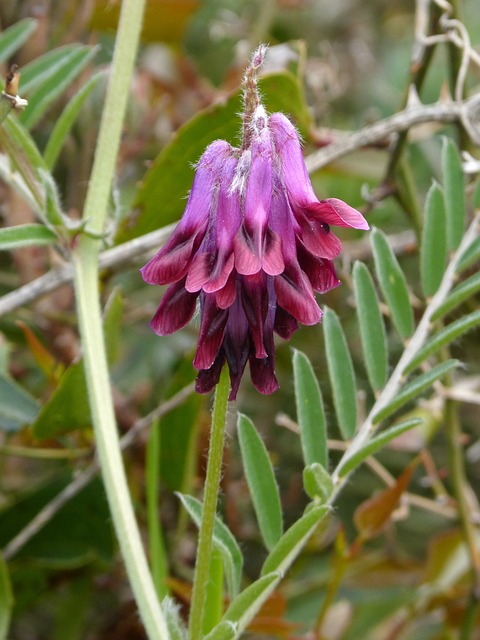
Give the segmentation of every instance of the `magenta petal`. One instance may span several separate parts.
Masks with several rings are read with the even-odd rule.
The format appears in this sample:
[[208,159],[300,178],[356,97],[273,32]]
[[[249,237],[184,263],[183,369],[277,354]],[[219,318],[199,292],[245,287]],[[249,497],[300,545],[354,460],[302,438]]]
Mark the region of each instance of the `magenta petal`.
[[255,358],[250,358],[249,361],[250,373],[252,382],[256,389],[261,393],[267,395],[274,393],[279,387],[279,385],[275,375],[272,358],[259,359]]
[[193,292],[199,291],[209,279],[211,266],[211,255],[207,253],[197,253],[191,263],[189,268],[185,286],[188,291]]
[[215,297],[217,305],[220,309],[225,309],[231,306],[234,302],[236,298],[236,272],[232,271],[223,288],[215,292]]
[[268,301],[266,279],[266,275],[262,273],[257,276],[247,277],[243,278],[243,295],[242,297],[243,307],[248,323],[255,349],[255,358],[263,358],[267,357],[264,342],[264,325],[268,309]]
[[289,313],[299,322],[306,325],[312,325],[319,322],[323,314],[316,302],[311,285],[306,276],[299,267],[292,264],[285,271],[282,275],[275,278],[274,283],[279,306],[280,306]]
[[196,245],[200,244],[201,238],[197,239],[200,231],[196,234],[188,234],[177,227],[167,244],[141,269],[143,280],[149,284],[161,285],[173,283],[181,279],[186,275],[190,261]]
[[297,244],[297,253],[299,265],[309,279],[313,289],[320,293],[324,293],[340,285],[341,283],[337,276],[333,262],[330,260],[319,258],[310,253],[299,241]]
[[198,373],[195,385],[195,389],[197,393],[204,394],[210,392],[215,387],[219,380],[222,368],[225,361],[225,356],[223,352],[220,352],[212,366],[208,369],[202,370]]
[[196,353],[193,363],[194,367],[200,370],[209,369],[213,364],[223,341],[225,328],[228,316],[228,311],[217,307],[214,295],[205,295],[203,299],[202,308],[202,317],[199,338]]
[[284,339],[289,340],[292,334],[297,330],[299,326],[297,321],[291,314],[286,311],[281,307],[277,305],[274,326],[274,330],[280,337]]
[[178,330],[187,324],[193,316],[195,310],[197,294],[193,294],[185,290],[185,281],[183,280],[168,287],[156,312],[150,324],[153,331],[159,335],[168,335]]
[[342,245],[340,241],[330,229],[328,225],[316,218],[303,214],[297,218],[301,228],[300,237],[307,249],[315,256],[332,260],[341,253]]
[[235,267],[238,273],[244,275],[252,275],[258,273],[262,266],[262,259],[261,238],[257,232],[255,237],[250,236],[243,223],[234,238],[234,245]]
[[348,227],[365,230],[369,230],[369,225],[363,216],[355,209],[341,200],[336,198],[331,198],[317,202],[310,203],[304,208],[317,215],[322,221],[334,226]]
[[282,251],[282,240],[279,234],[267,227],[265,238],[265,248],[262,263],[262,268],[268,275],[275,276],[281,274],[285,267]]
[[217,260],[212,270],[209,281],[205,283],[204,290],[208,293],[215,292],[225,287],[234,266],[234,257],[233,253],[229,255],[227,259],[219,253]]

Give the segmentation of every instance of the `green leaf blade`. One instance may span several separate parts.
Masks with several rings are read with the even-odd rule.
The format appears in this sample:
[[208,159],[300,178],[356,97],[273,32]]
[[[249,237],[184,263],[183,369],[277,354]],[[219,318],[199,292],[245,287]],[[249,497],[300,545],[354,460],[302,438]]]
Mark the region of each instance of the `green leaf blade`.
[[326,308],[324,313],[323,324],[325,340],[325,345],[329,376],[332,388],[334,404],[340,430],[344,439],[350,439],[355,434],[357,418],[356,385],[352,361],[344,333],[337,315],[330,309]]
[[356,262],[353,269],[353,276],[355,296],[360,330],[360,334],[367,372],[371,387],[375,391],[382,389],[385,384],[388,373],[388,359],[385,327],[373,280],[367,267],[362,262]]
[[299,351],[293,350],[293,364],[296,410],[300,433],[300,437],[305,465],[311,465],[315,463],[321,464],[324,468],[328,468],[328,456],[326,420],[320,388],[312,366],[306,355]]
[[33,246],[46,246],[54,244],[58,240],[56,235],[49,229],[43,225],[32,223],[30,224],[24,224],[0,229],[0,251],[13,250],[24,247]]
[[480,272],[474,274],[458,285],[453,289],[445,300],[443,304],[441,304],[432,316],[432,322],[442,317],[456,309],[461,304],[480,291]]
[[322,519],[330,512],[330,508],[326,505],[320,505],[318,506],[313,506],[305,512],[303,516],[292,525],[283,535],[267,557],[262,567],[261,574],[263,577],[273,572],[277,572],[284,573],[292,564],[308,541]]
[[[217,515],[215,519],[213,538],[213,542],[215,546],[220,552],[224,561],[225,572],[231,598],[233,598],[238,594],[240,586],[243,563],[243,557],[237,542],[231,532]],[[198,527],[200,527],[203,505],[199,500],[193,497],[177,492],[176,494],[179,498],[192,519]]]
[[238,415],[237,427],[242,458],[246,478],[260,530],[267,549],[271,550],[279,540],[283,532],[282,511],[278,487],[275,478],[273,468],[264,444],[250,419],[242,414]]
[[408,291],[405,276],[393,252],[388,243],[386,236],[379,229],[373,229],[371,235],[375,265],[378,280],[391,314],[392,320],[401,338],[406,339],[412,334],[414,326],[413,310],[410,303]]
[[29,99],[29,105],[20,116],[20,120],[26,128],[30,129],[38,122],[45,113],[51,104],[60,96],[85,68],[96,54],[96,49],[85,45],[76,45],[68,50],[63,57],[57,60],[56,64],[45,70],[43,76],[43,81],[38,86]]
[[442,159],[443,180],[445,200],[446,224],[447,247],[449,251],[456,250],[462,239],[465,227],[465,221],[466,215],[464,178],[462,169],[461,158],[457,147],[453,140],[445,137],[443,140]]
[[420,253],[420,267],[421,281],[424,294],[427,298],[433,296],[436,292],[442,280],[445,268],[447,249],[446,243],[445,210],[444,196],[441,189],[437,184],[433,184],[428,193],[425,206],[425,211],[424,226],[422,231],[422,235]]
[[339,470],[339,476],[342,477],[359,466],[364,460],[378,451],[395,438],[409,430],[421,424],[423,420],[419,418],[413,418],[396,425],[386,430],[370,440],[367,444],[350,456],[346,458],[344,463],[341,463]]
[[417,396],[432,385],[436,381],[459,366],[460,362],[454,359],[450,359],[434,367],[430,370],[416,378],[406,385],[397,395],[394,400],[375,414],[372,422],[377,423],[391,415],[408,402]]
[[305,467],[303,471],[303,482],[305,491],[312,500],[319,499],[323,503],[327,502],[331,495],[334,487],[332,479],[329,473],[321,464],[317,462]]
[[32,423],[37,417],[39,410],[39,406],[36,400],[19,385],[15,381],[0,373],[0,429],[10,432],[17,431],[24,426]]
[[26,18],[14,24],[0,33],[0,63],[4,62],[10,58],[28,39],[37,27],[37,21],[31,18]]
[[54,167],[67,137],[76,121],[85,102],[89,96],[105,75],[101,72],[92,76],[71,99],[60,116],[50,136],[44,152],[45,163],[51,171]]
[[429,340],[421,350],[416,353],[414,357],[404,370],[403,374],[407,375],[417,368],[423,362],[429,357],[459,338],[469,331],[480,325],[480,311],[476,311],[462,317],[448,325]]

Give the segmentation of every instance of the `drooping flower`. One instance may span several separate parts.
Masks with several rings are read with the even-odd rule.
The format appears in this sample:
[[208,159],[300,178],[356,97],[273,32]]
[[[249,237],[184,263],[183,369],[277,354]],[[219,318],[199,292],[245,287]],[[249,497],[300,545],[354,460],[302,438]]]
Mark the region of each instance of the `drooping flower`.
[[314,193],[303,158],[300,141],[295,128],[285,115],[277,113],[268,116],[258,97],[256,86],[256,70],[263,60],[265,48],[261,47],[254,55],[245,80],[245,111],[242,149],[233,147],[225,141],[218,140],[209,145],[199,161],[184,215],[168,241],[140,271],[148,284],[169,285],[150,325],[158,335],[167,335],[185,326],[191,319],[199,302],[201,322],[197,349],[193,363],[198,372],[196,387],[200,393],[209,392],[216,384],[225,361],[229,368],[231,383],[230,399],[235,399],[247,361],[254,386],[262,393],[269,394],[278,388],[275,372],[274,333],[287,340],[300,324],[313,325],[321,321],[322,313],[315,299],[315,292],[324,293],[340,284],[332,261],[341,251],[341,242],[330,229],[331,225],[368,230],[368,224],[359,212],[344,202],[335,198],[319,201]]

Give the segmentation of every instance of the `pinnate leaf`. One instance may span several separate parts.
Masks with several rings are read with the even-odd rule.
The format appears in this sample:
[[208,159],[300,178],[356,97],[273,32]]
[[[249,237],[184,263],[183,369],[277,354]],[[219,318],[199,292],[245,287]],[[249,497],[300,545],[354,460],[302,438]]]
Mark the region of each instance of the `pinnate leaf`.
[[426,297],[432,296],[437,290],[442,280],[445,268],[446,255],[445,205],[442,191],[438,184],[433,184],[428,193],[425,206],[424,226],[422,231],[422,235],[420,255],[420,269],[423,292]]
[[328,456],[326,424],[323,402],[319,385],[308,357],[301,351],[293,350],[293,363],[296,409],[304,460],[306,465],[318,463],[325,468],[328,466]]
[[[215,519],[213,538],[213,543],[222,555],[230,596],[233,598],[237,595],[240,585],[243,562],[243,558],[239,546],[231,532],[217,515]],[[185,495],[177,492],[177,494],[188,513],[197,526],[200,527],[203,506],[201,502],[194,497]]]
[[360,262],[356,262],[353,271],[354,290],[363,351],[368,377],[372,388],[378,392],[385,384],[388,372],[388,362],[387,347],[384,323],[373,281],[367,266]]
[[250,492],[261,534],[267,548],[271,550],[281,537],[283,529],[282,520],[282,511],[278,487],[275,478],[273,468],[264,444],[250,419],[243,414],[239,414],[237,424],[238,433],[243,465],[247,482]]
[[406,339],[412,334],[414,325],[413,312],[410,302],[405,276],[391,248],[385,235],[379,229],[373,229],[371,236],[373,248],[373,252],[377,277],[384,296],[389,308],[392,320],[401,338]]
[[344,334],[338,318],[333,310],[326,308],[323,323],[327,361],[330,381],[332,387],[334,404],[340,430],[344,439],[350,439],[355,433],[357,417],[356,394],[356,389],[353,365]]
[[388,417],[408,402],[417,396],[432,385],[437,380],[459,366],[460,362],[454,359],[450,359],[434,367],[425,373],[414,379],[403,388],[390,403],[375,414],[372,421],[376,423]]

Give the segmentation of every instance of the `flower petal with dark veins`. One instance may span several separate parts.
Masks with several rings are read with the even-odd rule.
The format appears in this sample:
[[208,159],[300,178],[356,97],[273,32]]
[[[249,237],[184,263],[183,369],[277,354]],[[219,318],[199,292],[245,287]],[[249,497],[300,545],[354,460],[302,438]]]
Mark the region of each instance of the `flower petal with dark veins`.
[[194,367],[200,370],[208,369],[213,365],[223,341],[225,329],[228,317],[228,310],[218,308],[213,294],[202,294],[201,301],[201,323],[199,336],[196,353],[193,363]]
[[300,267],[309,279],[314,291],[321,293],[325,293],[330,290],[340,285],[341,283],[337,276],[333,262],[323,258],[319,258],[310,253],[302,243],[298,239],[297,244],[297,256]]
[[323,315],[315,299],[311,284],[306,276],[298,265],[290,264],[282,275],[277,277],[274,282],[278,305],[280,306],[293,316],[300,324],[311,325],[318,323]]
[[191,319],[195,311],[197,297],[199,293],[190,293],[185,288],[185,279],[173,284],[168,287],[156,312],[150,324],[151,327],[155,333],[161,336],[171,334],[185,326]]

